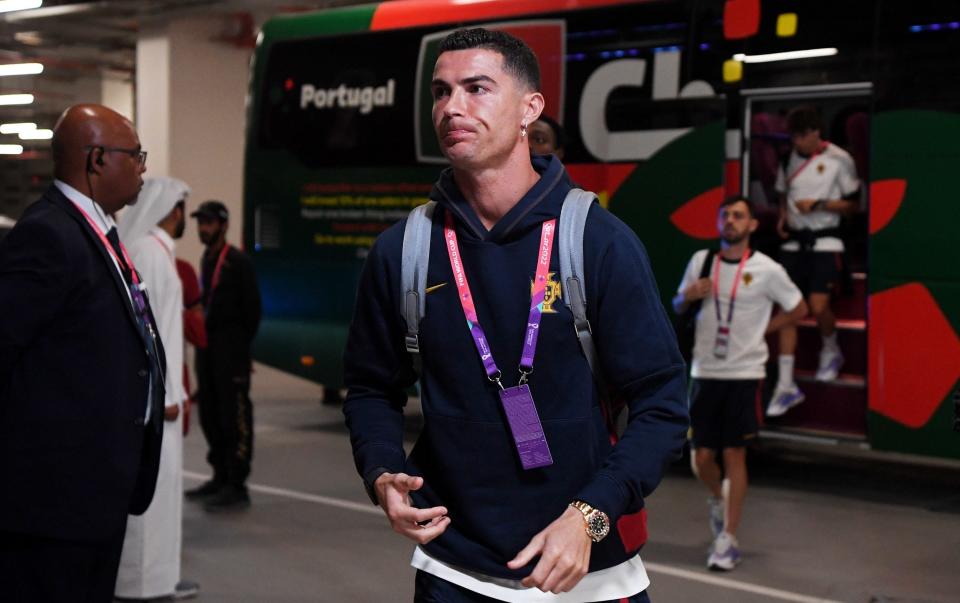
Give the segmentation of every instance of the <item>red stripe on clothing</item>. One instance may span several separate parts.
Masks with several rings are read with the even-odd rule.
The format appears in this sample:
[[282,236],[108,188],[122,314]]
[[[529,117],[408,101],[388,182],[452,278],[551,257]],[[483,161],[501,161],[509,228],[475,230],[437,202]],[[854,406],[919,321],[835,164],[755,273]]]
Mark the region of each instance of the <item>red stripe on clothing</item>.
[[648,538],[647,521],[647,516],[646,509],[642,509],[638,512],[621,516],[616,525],[617,529],[626,552],[631,553],[637,551],[644,545]]

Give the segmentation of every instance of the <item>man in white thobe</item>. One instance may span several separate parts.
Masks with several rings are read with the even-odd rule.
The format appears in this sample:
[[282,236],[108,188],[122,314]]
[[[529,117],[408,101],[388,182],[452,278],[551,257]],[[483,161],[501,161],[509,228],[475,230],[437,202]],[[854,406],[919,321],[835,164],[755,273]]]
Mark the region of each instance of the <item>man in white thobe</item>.
[[179,584],[181,563],[182,471],[183,428],[182,423],[182,405],[186,397],[182,381],[184,342],[182,312],[182,287],[176,267],[175,240],[182,235],[185,222],[185,201],[191,190],[186,184],[174,178],[161,177],[146,180],[137,203],[119,217],[119,233],[147,289],[166,355],[166,382],[165,421],[159,473],[153,503],[141,517],[129,517],[115,592],[119,599],[147,599],[172,596],[179,598],[196,592],[196,585]]

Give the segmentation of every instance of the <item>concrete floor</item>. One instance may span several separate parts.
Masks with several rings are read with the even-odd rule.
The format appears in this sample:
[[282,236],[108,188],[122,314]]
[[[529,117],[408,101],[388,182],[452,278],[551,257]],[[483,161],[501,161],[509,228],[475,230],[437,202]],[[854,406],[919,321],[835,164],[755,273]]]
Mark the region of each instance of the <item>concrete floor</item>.
[[[681,464],[674,468],[648,502],[652,536],[642,555],[652,581],[650,596],[656,603],[675,602],[759,603],[768,601],[870,603],[943,603],[960,601],[960,469],[925,469],[889,463],[874,458],[854,461],[768,452],[751,457],[751,483],[740,539],[744,560],[736,571],[723,574],[708,572],[704,566],[709,539],[704,490]],[[196,504],[184,503],[183,577],[201,583],[199,602],[375,602],[412,601],[413,571],[408,564],[413,545],[392,532],[379,509],[368,502],[354,468],[340,408],[319,405],[322,388],[258,364],[254,377],[255,455],[251,487],[253,505],[248,511],[226,515],[206,515]],[[204,441],[195,418],[185,445],[185,486],[190,487],[207,475]]]

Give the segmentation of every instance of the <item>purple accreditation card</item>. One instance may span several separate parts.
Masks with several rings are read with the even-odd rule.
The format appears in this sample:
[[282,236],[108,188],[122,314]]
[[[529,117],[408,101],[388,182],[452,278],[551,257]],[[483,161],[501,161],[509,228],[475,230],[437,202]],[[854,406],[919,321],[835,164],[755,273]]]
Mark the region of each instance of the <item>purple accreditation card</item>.
[[145,316],[147,307],[146,296],[139,286],[134,284],[129,287],[131,297],[135,311],[140,316]]
[[553,461],[537,412],[535,404],[527,384],[516,387],[507,388],[499,392],[500,396],[523,468],[527,470],[552,465]]

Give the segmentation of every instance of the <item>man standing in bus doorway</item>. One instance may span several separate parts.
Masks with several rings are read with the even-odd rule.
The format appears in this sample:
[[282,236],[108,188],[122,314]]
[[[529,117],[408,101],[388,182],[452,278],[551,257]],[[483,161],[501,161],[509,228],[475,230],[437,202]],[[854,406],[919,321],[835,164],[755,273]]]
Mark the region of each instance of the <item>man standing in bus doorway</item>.
[[209,200],[201,204],[190,216],[197,218],[200,240],[206,247],[201,264],[202,304],[206,316],[207,348],[196,350],[196,366],[200,423],[209,447],[207,459],[213,469],[213,477],[200,486],[186,492],[187,499],[204,501],[204,509],[211,512],[249,507],[250,501],[245,484],[250,472],[253,449],[253,418],[252,403],[249,397],[251,366],[251,345],[258,328],[261,314],[261,300],[252,263],[246,254],[225,242],[230,217],[227,209],[221,201]]
[[159,331],[164,344],[166,366],[163,444],[156,490],[153,501],[142,517],[129,517],[117,581],[115,596],[127,600],[142,600],[171,596],[182,598],[196,594],[197,588],[194,583],[180,581],[181,562],[183,411],[186,396],[182,379],[184,344],[183,338],[182,287],[176,266],[175,243],[183,234],[185,222],[185,203],[191,189],[182,181],[168,177],[146,179],[138,201],[121,215],[118,227],[121,239],[128,248],[150,294]]
[[[779,235],[786,240],[782,245],[780,259],[791,278],[801,289],[816,320],[823,341],[816,376],[817,381],[831,381],[837,378],[844,359],[837,340],[836,321],[830,305],[830,297],[837,281],[844,249],[840,228],[841,216],[854,211],[860,186],[853,159],[846,151],[821,138],[821,118],[813,106],[800,106],[789,112],[787,119],[793,149],[786,164],[778,172],[775,188],[780,195],[780,216],[777,228]],[[779,372],[777,385],[767,410],[768,417],[780,416],[806,398],[794,382],[794,356],[797,345],[797,330],[795,325],[781,329],[779,339]]]
[[[407,388],[417,380],[413,355],[405,349],[399,285],[405,221],[382,233],[366,260],[344,358],[348,395],[344,406],[357,468],[373,501],[382,507],[394,530],[418,543],[411,564],[417,568],[415,601],[549,601],[565,591],[567,601],[647,601],[648,579],[637,551],[645,536],[641,514],[644,502],[662,478],[665,464],[679,453],[687,427],[684,367],[643,247],[631,229],[594,203],[584,231],[585,286],[589,317],[607,387],[629,406],[629,422],[621,439],[613,447],[604,422],[599,388],[578,342],[571,313],[560,302],[533,304],[535,283],[558,288],[559,259],[554,251],[556,219],[571,187],[564,168],[556,156],[530,156],[527,131],[544,107],[536,55],[521,41],[503,32],[474,29],[456,31],[442,41],[432,80],[433,122],[442,150],[450,162],[429,196],[438,203],[432,218],[425,318],[419,332],[421,400],[425,427],[408,459],[403,448],[403,409]],[[508,422],[521,423],[530,429],[514,438]]]
[[[706,250],[697,251],[690,260],[673,302],[675,311],[681,315],[695,300],[706,300],[696,320],[692,367],[691,428],[693,471],[709,490],[710,527],[714,539],[707,562],[708,568],[720,571],[731,571],[741,560],[735,531],[739,526],[747,485],[746,444],[757,435],[760,409],[759,396],[768,354],[765,336],[796,323],[808,312],[802,294],[781,266],[762,253],[750,249],[750,236],[758,227],[752,203],[744,197],[732,197],[721,203],[718,219],[722,250],[714,256]],[[704,278],[700,278],[705,263],[712,256],[713,266]],[[771,310],[775,303],[785,310],[771,319]],[[718,452],[723,456],[723,471],[717,462]]]

